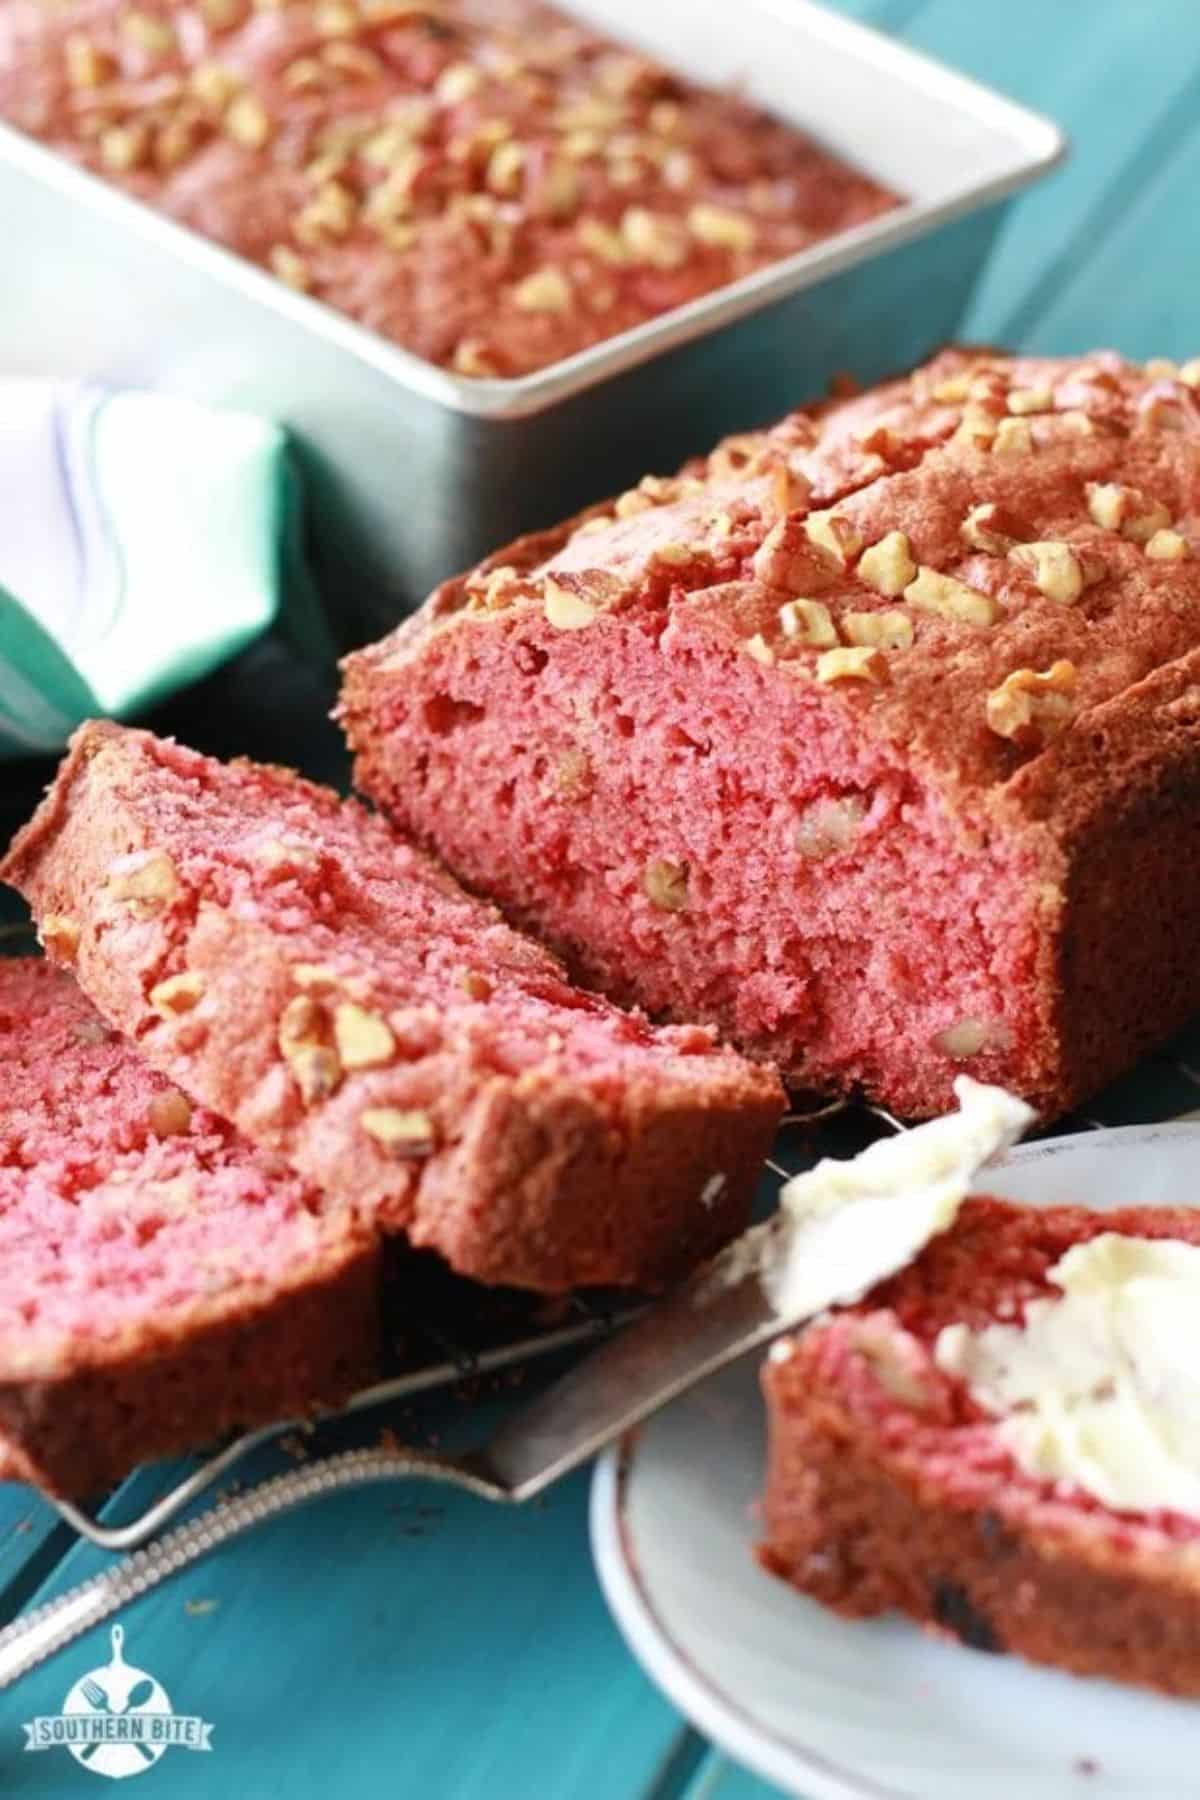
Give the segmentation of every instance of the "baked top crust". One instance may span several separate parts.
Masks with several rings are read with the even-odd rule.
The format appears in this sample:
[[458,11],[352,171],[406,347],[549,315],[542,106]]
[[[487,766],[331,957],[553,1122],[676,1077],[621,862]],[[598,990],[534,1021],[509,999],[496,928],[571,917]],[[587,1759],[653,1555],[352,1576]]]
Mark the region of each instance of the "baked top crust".
[[961,794],[990,795],[989,810],[1012,815],[1042,811],[1059,773],[1084,761],[1089,731],[1103,763],[1103,736],[1132,714],[1165,755],[1196,755],[1200,688],[1200,363],[1135,365],[1108,351],[1072,359],[1014,358],[984,350],[949,349],[903,380],[791,414],[773,428],[729,439],[672,478],[648,477],[636,489],[561,526],[517,542],[443,588],[389,639],[348,659],[348,684],[418,658],[442,632],[515,632],[541,614],[560,629],[592,628],[610,614],[651,615],[665,650],[674,635],[698,633],[762,667],[765,706],[775,680],[817,685],[868,732],[903,745],[912,761]]
[[536,0],[184,0],[68,0],[9,0],[0,10],[0,116],[424,357],[469,377],[516,376],[557,361],[894,206],[898,199],[797,132],[732,97],[699,89]]

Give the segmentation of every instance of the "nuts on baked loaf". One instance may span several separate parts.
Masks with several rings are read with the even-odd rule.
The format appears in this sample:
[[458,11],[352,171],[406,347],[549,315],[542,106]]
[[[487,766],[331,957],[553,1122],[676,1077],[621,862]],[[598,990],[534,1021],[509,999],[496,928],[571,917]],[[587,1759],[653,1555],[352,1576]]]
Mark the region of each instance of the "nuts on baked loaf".
[[[1143,369],[1110,353],[1053,361],[954,349],[899,382],[792,415],[560,527],[514,545],[436,593],[417,617],[347,663],[341,711],[363,790],[460,873],[558,946],[595,985],[664,1017],[704,1020],[808,1086],[864,1091],[906,1115],[944,1111],[959,1069],[1019,1091],[1047,1116],[1067,1109],[1185,1022],[1200,1000],[1200,362]],[[687,869],[668,889],[648,868]],[[562,783],[563,767],[587,769],[586,783]]]
[[28,896],[50,955],[64,956],[101,1013],[186,1093],[234,1122],[256,1145],[281,1154],[371,1230],[400,1233],[476,1279],[554,1293],[582,1285],[658,1285],[702,1258],[741,1227],[783,1102],[776,1075],[717,1045],[708,1028],[655,1026],[569,984],[559,963],[366,810],[279,768],[218,762],[147,734],[95,723],[80,729],[44,807],[16,841],[0,872]]
[[704,90],[536,0],[426,0],[421,5],[379,0],[60,0],[6,0],[0,11],[0,115],[195,229],[263,264],[291,287],[324,300],[420,355],[471,378],[514,377],[554,362],[895,206],[898,198],[792,129],[730,96]]

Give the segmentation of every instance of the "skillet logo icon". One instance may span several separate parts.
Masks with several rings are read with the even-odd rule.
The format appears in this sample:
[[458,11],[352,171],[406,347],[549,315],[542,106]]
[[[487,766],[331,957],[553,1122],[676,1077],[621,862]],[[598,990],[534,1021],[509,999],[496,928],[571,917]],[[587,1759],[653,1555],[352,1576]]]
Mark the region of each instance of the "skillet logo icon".
[[115,1624],[111,1632],[112,1657],[109,1663],[85,1675],[72,1686],[58,1715],[40,1716],[24,1724],[27,1753],[65,1747],[77,1762],[98,1775],[120,1780],[151,1768],[171,1747],[210,1751],[212,1724],[197,1717],[174,1714],[167,1692],[155,1678],[123,1660],[124,1630]]

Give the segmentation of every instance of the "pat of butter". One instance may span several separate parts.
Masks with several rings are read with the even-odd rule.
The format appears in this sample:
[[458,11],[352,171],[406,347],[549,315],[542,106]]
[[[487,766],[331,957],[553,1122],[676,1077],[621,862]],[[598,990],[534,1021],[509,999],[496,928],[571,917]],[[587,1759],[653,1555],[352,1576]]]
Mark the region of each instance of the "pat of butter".
[[1073,1483],[1112,1509],[1128,1511],[1169,1510],[1200,1518],[1200,1248],[1186,1243],[1105,1233],[1068,1251],[1048,1274],[1061,1293],[1029,1302],[1021,1325],[991,1324],[976,1332],[959,1323],[940,1332],[935,1353],[939,1367],[963,1380],[979,1405],[1001,1419],[997,1432],[1021,1468],[1037,1478]]
[[1018,1140],[1036,1117],[1031,1108],[1007,1091],[960,1076],[954,1084],[960,1111],[875,1143],[851,1161],[822,1160],[813,1170],[792,1179],[781,1191],[781,1217],[774,1224],[763,1261],[763,1283],[779,1315],[798,1322],[834,1305],[858,1302],[877,1283],[904,1268],[936,1234],[950,1227],[979,1170]]

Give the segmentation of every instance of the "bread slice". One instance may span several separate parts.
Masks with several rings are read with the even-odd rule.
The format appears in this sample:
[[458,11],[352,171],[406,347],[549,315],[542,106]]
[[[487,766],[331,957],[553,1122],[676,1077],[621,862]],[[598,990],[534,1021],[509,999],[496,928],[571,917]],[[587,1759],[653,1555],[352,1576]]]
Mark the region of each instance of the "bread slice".
[[0,1475],[75,1497],[97,1492],[144,1459],[193,1448],[231,1428],[291,1417],[344,1398],[376,1374],[380,1349],[377,1252],[371,1237],[345,1208],[329,1202],[282,1163],[252,1148],[220,1118],[186,1099],[98,1016],[68,975],[41,961],[0,959],[0,1055],[6,1076],[0,1094]]
[[69,962],[99,1011],[188,1093],[235,1123],[256,1145],[279,1154],[373,1228],[400,1232],[474,1278],[553,1293],[584,1285],[659,1285],[740,1230],[783,1100],[776,1076],[719,1047],[703,1028],[657,1028],[569,985],[556,961],[362,808],[279,768],[216,762],[142,732],[95,723],[80,729],[44,806],[14,844],[0,872],[29,897],[48,953]]
[[860,1088],[902,1116],[945,1112],[959,1070],[1017,1092],[1047,1118],[1068,1109],[1185,1023],[1200,1006],[1200,882],[1179,877],[1200,860],[1200,391],[1107,354],[1050,361],[954,350],[902,381],[727,442],[675,479],[650,478],[613,504],[511,546],[439,591],[389,638],[347,660],[341,712],[361,789],[468,881],[558,948],[590,983],[657,1016],[706,1021],[801,1084],[842,1092]]
[[1026,1474],[999,1433],[998,1420],[975,1404],[965,1384],[934,1361],[934,1346],[942,1326],[1020,1320],[1028,1303],[1052,1292],[1047,1273],[1070,1249],[1106,1232],[1200,1245],[1200,1216],[1195,1209],[1148,1208],[1099,1213],[1075,1207],[1021,1208],[995,1199],[971,1199],[950,1231],[932,1242],[913,1265],[855,1307],[778,1346],[762,1369],[771,1438],[759,1557],[766,1568],[846,1617],[866,1617],[896,1609],[981,1651],[1012,1651],[1032,1660],[1180,1694],[1200,1695],[1200,1519],[1169,1511],[1114,1511],[1076,1485]]

